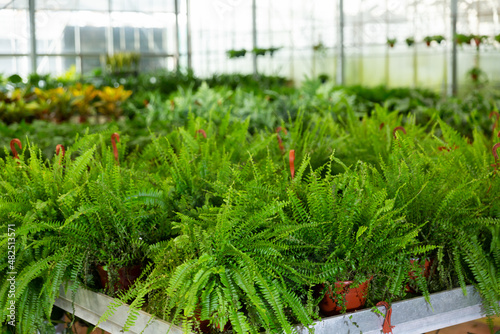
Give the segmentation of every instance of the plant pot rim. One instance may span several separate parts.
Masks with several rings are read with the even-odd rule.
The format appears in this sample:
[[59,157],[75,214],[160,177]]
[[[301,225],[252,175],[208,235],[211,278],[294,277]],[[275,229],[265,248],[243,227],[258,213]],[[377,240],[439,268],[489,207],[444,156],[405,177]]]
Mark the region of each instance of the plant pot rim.
[[[339,283],[340,284],[349,285],[355,282],[352,280],[346,280],[344,281],[338,280],[334,282],[335,284]],[[374,276],[372,275],[363,281],[359,282],[359,284],[363,284],[367,282],[371,282],[372,281]]]

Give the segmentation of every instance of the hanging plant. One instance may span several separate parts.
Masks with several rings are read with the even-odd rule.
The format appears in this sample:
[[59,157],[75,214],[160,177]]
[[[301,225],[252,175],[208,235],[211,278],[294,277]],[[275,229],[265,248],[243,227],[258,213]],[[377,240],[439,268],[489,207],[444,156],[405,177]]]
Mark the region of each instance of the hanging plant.
[[472,40],[472,35],[456,34],[455,37],[456,43],[460,45],[465,44],[470,44]]
[[471,39],[473,39],[475,43],[477,48],[479,48],[480,44],[481,44],[487,41],[488,37],[489,36],[483,35],[470,35]]
[[495,41],[498,41],[496,42],[500,43],[500,34],[499,34],[494,37]]
[[397,41],[397,39],[393,38],[395,39],[392,39],[388,38],[386,44],[387,42],[387,46],[388,44],[391,48],[394,47],[394,46]]
[[321,54],[326,52],[326,48],[322,42],[318,42],[320,43],[313,45],[313,51],[317,53],[319,53]]
[[439,44],[442,44],[440,43],[446,39],[441,35],[436,35],[431,38]]
[[271,47],[266,49],[264,48],[255,48],[251,51],[257,56],[262,56],[266,55],[266,53],[270,55],[272,57],[276,51],[280,50],[282,48],[280,47]]
[[256,56],[264,56],[266,53],[267,49],[259,48],[253,48],[252,51]]
[[425,42],[428,47],[430,47],[432,40],[433,42],[433,37],[431,36],[428,36],[424,37],[423,41]]
[[271,48],[267,49],[267,54],[268,52],[271,57],[272,57],[276,51],[280,50],[282,48],[280,47],[269,47]]
[[472,67],[467,73],[470,77],[473,83],[478,84],[481,77],[485,76],[485,72],[478,67]]
[[243,57],[245,56],[247,51],[244,49],[240,49],[242,50],[229,50],[226,52],[229,58],[232,59],[236,58]]
[[413,46],[415,42],[415,39],[412,37],[406,38],[406,43],[408,46],[409,47]]

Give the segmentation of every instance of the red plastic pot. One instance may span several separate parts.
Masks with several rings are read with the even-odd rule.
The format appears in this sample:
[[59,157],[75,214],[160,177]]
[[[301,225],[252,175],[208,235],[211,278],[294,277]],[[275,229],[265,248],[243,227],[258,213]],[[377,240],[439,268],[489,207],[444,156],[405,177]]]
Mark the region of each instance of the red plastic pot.
[[[426,259],[423,265],[420,265],[421,271],[422,276],[427,279],[430,275],[430,271],[433,260],[427,259]],[[408,273],[410,279],[414,281],[416,279],[416,275],[414,271],[413,270]],[[406,290],[408,292],[415,293],[415,290],[408,284],[407,283]],[[411,259],[409,263],[413,265],[416,262],[420,261],[420,259],[416,258],[418,259]]]
[[[210,325],[210,321],[208,320],[202,320],[201,322],[200,318],[201,308],[198,308],[195,312],[195,317],[199,322],[199,330],[203,333],[210,333],[214,327]],[[226,331],[232,328],[232,326],[230,322],[228,322],[224,327],[224,331]],[[215,329],[216,327],[220,332],[220,327],[216,325]]]
[[[119,280],[114,285],[114,291],[124,290],[128,290],[128,289],[142,273],[142,265],[138,264],[140,265],[136,265],[129,267],[118,268],[118,274]],[[100,264],[97,268],[99,275],[102,288],[110,287],[109,286],[108,272]]]
[[[320,309],[323,314],[328,316],[338,314],[343,310],[342,305],[344,303],[346,312],[357,310],[363,308],[365,304],[368,291],[369,284],[372,278],[371,278],[355,287],[351,287],[352,281],[339,281],[335,283],[335,287],[336,293],[333,293],[332,288],[330,287],[319,304]],[[340,295],[341,302],[339,304],[337,296]],[[321,289],[323,290],[325,286],[321,284]]]

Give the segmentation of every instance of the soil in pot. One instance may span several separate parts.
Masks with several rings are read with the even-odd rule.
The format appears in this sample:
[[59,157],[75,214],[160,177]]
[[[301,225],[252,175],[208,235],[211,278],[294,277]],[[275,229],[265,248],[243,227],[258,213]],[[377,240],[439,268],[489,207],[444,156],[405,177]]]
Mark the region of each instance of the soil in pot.
[[[345,311],[349,312],[363,308],[365,304],[369,285],[371,278],[353,288],[352,285],[353,281],[335,282],[335,294],[330,286],[319,304],[320,309],[323,314],[327,316],[338,314],[343,310],[343,306],[345,306]],[[326,286],[320,285],[322,291]],[[337,296],[340,296],[340,301],[338,300]]]
[[[136,265],[128,267],[123,267],[118,269],[118,281],[114,283],[113,291],[127,290],[135,281],[142,273],[142,265],[138,264],[140,265]],[[99,265],[97,268],[99,275],[102,288],[109,288],[109,279],[107,270],[105,270],[103,266]]]
[[[211,333],[215,330],[212,329],[215,327],[211,326],[210,325],[210,321],[208,320],[204,320],[200,322],[200,326],[199,327],[202,333]],[[228,322],[224,327],[223,331],[227,331],[233,327]],[[217,332],[220,332],[220,329],[217,325]]]

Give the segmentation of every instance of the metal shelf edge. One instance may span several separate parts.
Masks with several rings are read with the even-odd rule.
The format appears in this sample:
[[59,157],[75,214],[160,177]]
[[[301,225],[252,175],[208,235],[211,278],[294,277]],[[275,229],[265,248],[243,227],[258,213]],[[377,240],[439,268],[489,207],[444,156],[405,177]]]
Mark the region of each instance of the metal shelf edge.
[[[74,306],[74,314],[78,317],[95,325],[108,308],[114,299],[106,295],[81,288],[76,291]],[[139,311],[135,325],[125,333],[134,334],[138,333],[149,334],[165,333],[180,334],[184,333],[181,328],[156,318],[145,312]],[[129,313],[129,306],[124,304],[117,309],[113,316],[103,323],[98,327],[111,333],[121,333]],[[64,283],[60,288],[60,296],[55,300],[55,305],[73,314],[72,291],[66,289]]]
[[[393,334],[414,334],[427,332],[486,317],[482,306],[482,300],[474,286],[467,286],[465,296],[461,288],[435,293],[430,296],[431,305],[428,304],[424,297],[419,297],[401,301],[392,304],[392,325],[394,325]],[[313,326],[316,334],[345,333],[381,334],[383,318],[370,309],[365,309],[357,312],[324,318]],[[76,293],[74,306],[75,310],[75,315],[91,323],[95,324],[114,299],[105,295],[80,288]],[[128,333],[166,333],[179,334],[183,332],[181,328],[155,318],[147,313],[140,311],[134,327]],[[109,320],[100,325],[101,328],[112,333],[121,332],[129,311],[128,305],[121,305]],[[73,314],[73,305],[70,291],[66,292],[64,286],[61,286],[60,297],[56,299],[55,305]],[[298,327],[300,333],[305,334],[310,332],[307,328]],[[382,307],[378,307],[380,311],[385,314],[386,310]]]

